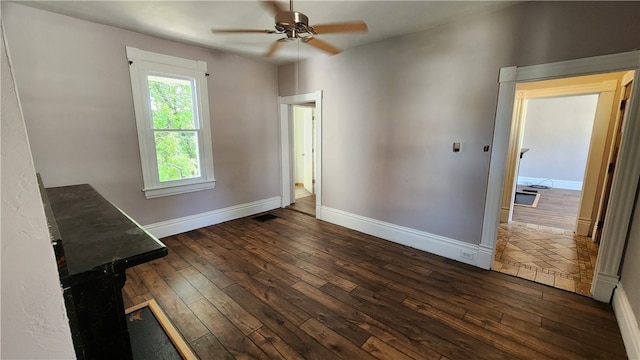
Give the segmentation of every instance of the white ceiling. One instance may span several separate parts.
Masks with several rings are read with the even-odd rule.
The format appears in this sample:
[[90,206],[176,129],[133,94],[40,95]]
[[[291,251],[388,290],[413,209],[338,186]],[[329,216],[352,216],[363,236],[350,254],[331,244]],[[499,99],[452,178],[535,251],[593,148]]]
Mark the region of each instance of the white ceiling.
[[[211,29],[239,28],[260,29],[273,29],[274,23],[273,16],[261,2],[252,0],[215,1],[14,1],[21,4],[78,18],[169,39],[278,63],[284,63],[316,56],[327,56],[320,51],[305,44],[288,43],[272,58],[261,58],[271,43],[282,36],[275,34],[212,34]],[[493,11],[512,5],[514,1],[378,1],[374,0],[326,1],[296,0],[293,5],[295,10],[308,15],[310,25],[353,20],[365,20],[370,30],[365,34],[336,34],[318,35],[317,37],[345,49],[437,26],[474,13]],[[288,2],[281,1],[282,6],[288,8]]]

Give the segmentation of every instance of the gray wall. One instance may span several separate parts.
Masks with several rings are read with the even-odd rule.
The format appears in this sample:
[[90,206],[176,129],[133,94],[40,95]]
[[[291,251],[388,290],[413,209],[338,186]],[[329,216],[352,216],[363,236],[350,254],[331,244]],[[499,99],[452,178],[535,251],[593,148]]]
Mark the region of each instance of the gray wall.
[[[522,66],[640,49],[640,2],[617,3],[533,2],[517,5],[494,13],[467,17],[460,21],[409,35],[355,48],[333,57],[320,56],[300,63],[297,88],[293,65],[281,66],[279,72],[279,93],[283,96],[323,90],[323,204],[329,207],[475,244],[480,242],[490,154],[482,151],[484,145],[491,144],[497,97],[499,68],[507,66]],[[462,151],[454,154],[451,149],[453,142],[462,142]]]
[[582,182],[585,174],[585,170],[598,98],[597,94],[588,95],[533,99],[528,100],[525,121],[525,126],[522,147],[530,149],[520,162],[519,175],[525,177]]
[[[15,65],[16,81],[21,90],[22,103],[36,168],[47,186],[90,183],[107,198],[143,225],[269,198],[279,195],[279,163],[277,101],[277,66],[214,51],[169,41],[111,27],[83,21],[2,1],[2,15]],[[207,61],[210,75],[208,79],[212,128],[214,166],[217,181],[216,188],[212,190],[147,200],[141,191],[143,185],[128,65],[125,54],[125,45],[165,54]]]
[[639,328],[640,326],[640,239],[640,203],[637,196],[636,201],[633,218],[622,266],[621,277],[621,283],[624,290],[635,315]]

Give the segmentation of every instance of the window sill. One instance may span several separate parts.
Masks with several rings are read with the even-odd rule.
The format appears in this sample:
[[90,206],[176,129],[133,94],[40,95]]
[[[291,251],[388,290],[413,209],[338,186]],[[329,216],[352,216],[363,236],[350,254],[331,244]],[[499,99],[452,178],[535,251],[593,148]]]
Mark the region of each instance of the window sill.
[[149,199],[180,194],[193,192],[205,190],[214,189],[215,187],[215,180],[206,181],[197,183],[179,185],[163,186],[164,187],[147,188],[143,189],[146,198]]

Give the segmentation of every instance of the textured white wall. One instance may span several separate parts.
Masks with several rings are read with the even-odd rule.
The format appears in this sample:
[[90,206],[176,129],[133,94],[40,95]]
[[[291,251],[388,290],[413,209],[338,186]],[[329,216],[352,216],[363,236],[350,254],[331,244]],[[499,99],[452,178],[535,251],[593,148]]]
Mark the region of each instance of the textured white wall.
[[49,240],[49,235],[24,122],[6,51],[3,36],[1,66],[1,193],[1,281],[2,285],[1,300],[1,323],[2,345],[0,358],[5,359],[75,359],[75,356],[52,247]]

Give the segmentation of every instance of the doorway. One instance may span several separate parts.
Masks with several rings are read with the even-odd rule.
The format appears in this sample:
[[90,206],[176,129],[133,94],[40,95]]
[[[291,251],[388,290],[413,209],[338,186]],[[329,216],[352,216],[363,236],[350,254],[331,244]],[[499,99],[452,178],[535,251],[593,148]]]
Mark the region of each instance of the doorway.
[[[506,182],[505,171],[505,160],[508,156],[509,141],[516,97],[516,83],[536,81],[598,73],[635,70],[634,83],[638,84],[640,51],[629,52],[532,66],[502,68],[500,72],[498,100],[490,165],[482,235],[478,250],[478,265],[486,269],[490,268],[495,254],[499,220],[501,216],[501,199]],[[640,174],[640,98],[633,92],[627,105],[628,111],[625,115],[629,121],[624,121],[621,129],[623,133],[615,173],[613,177],[606,218],[603,225],[601,245],[596,263],[591,291],[594,299],[605,302],[609,302],[619,281],[619,270],[634,207],[634,195],[637,191],[638,185],[637,180]]]
[[294,199],[294,203],[290,205],[291,208],[298,211],[315,217],[315,170],[316,166],[315,151],[315,103],[300,105],[293,105],[293,144],[294,180],[295,184]]
[[[522,150],[518,162],[515,194],[508,195],[515,199],[513,208],[512,221],[575,231],[585,174],[595,116],[599,98],[598,94],[581,94],[575,95],[527,98],[523,118]],[[528,198],[535,199],[535,202],[528,202]]]
[[[555,287],[589,296],[597,255],[597,248],[591,237],[603,190],[602,182],[605,177],[619,106],[623,92],[622,83],[628,72],[610,73],[517,84],[509,152],[512,153],[506,164],[505,185],[495,256],[491,269]],[[524,207],[514,204],[518,194],[534,196],[539,207]],[[528,158],[528,163],[523,163],[523,156]],[[544,174],[540,178],[534,174]]]
[[[304,208],[304,212],[322,220],[322,91],[316,92],[279,98],[280,108],[281,177],[281,196],[283,208],[291,206],[296,210]],[[296,159],[300,154],[304,154],[303,160]],[[300,144],[296,148],[296,138]],[[295,121],[297,112],[299,120]],[[297,121],[301,126],[295,127]],[[300,136],[295,136],[297,131]],[[298,199],[295,198],[298,191]]]

